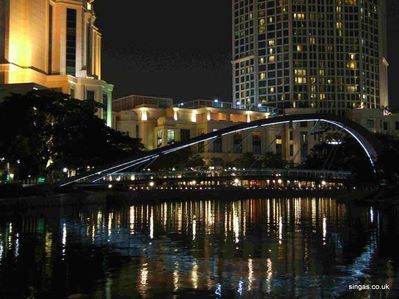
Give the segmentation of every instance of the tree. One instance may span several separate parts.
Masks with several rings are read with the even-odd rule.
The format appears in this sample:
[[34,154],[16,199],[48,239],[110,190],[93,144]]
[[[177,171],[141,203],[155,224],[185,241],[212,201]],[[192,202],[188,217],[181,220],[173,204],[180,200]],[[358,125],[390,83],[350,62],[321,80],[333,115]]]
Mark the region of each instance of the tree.
[[205,166],[205,163],[200,154],[194,154],[190,148],[186,148],[179,151],[168,154],[160,157],[151,165],[151,169],[160,170],[172,169],[173,168],[182,170],[191,167]]
[[303,168],[310,169],[351,171],[353,175],[354,180],[360,183],[369,183],[373,181],[374,177],[374,173],[372,167],[368,158],[359,144],[352,138],[344,138],[341,144],[337,145],[329,144],[325,142],[315,145],[311,150],[306,160],[302,166]]
[[263,158],[262,163],[262,167],[265,168],[284,168],[286,165],[287,164],[285,160],[282,159],[281,155],[271,152],[266,152]]
[[243,168],[258,168],[260,167],[262,163],[260,160],[256,159],[253,153],[249,152],[245,153],[244,153],[241,158],[236,160],[234,164],[236,167]]
[[54,91],[46,90],[28,92],[26,95],[13,94],[0,103],[0,157],[14,169],[16,176],[20,179],[24,179],[29,175],[36,176],[58,171],[65,167],[72,169],[81,169],[90,166],[99,166],[140,152],[143,147],[137,139],[133,139],[118,132],[106,126],[103,120],[99,119],[94,113],[101,106],[93,101],[83,101],[72,99],[68,96]]

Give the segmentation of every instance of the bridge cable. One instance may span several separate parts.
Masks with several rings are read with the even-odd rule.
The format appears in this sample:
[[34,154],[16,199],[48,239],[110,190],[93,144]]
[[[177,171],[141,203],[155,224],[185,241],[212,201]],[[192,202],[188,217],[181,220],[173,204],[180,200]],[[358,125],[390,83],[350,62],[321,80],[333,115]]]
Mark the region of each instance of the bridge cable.
[[[267,146],[264,152],[264,155],[266,155],[267,151],[275,141],[277,138],[276,136]],[[260,161],[256,159],[255,160],[255,161],[251,164],[250,169],[255,163],[256,162]]]
[[108,173],[92,181],[92,183],[95,183],[108,176],[111,176],[115,174],[120,172],[120,171],[128,169],[134,166],[138,166],[150,160],[154,159],[154,157],[152,157],[145,160],[141,160],[143,161],[129,163],[128,166],[121,168],[119,168],[111,173]]
[[[246,131],[248,131],[248,132],[244,138],[242,138],[240,143],[236,145],[234,145],[234,138],[233,141],[233,146],[231,150],[226,153],[227,155],[231,155],[235,149],[240,147],[240,145],[242,150],[243,148],[242,146],[244,141],[246,141],[251,134],[253,130],[258,128],[257,126],[256,128],[252,128]],[[243,153],[241,149],[241,153],[237,153],[239,154],[242,154]]]
[[[342,146],[342,143],[340,144],[339,145],[335,147],[335,152],[334,150],[333,156],[330,161],[328,165],[327,171],[328,169],[329,171],[334,161],[339,148],[340,147]],[[343,142],[344,138],[346,138],[347,134],[347,133],[342,131],[341,132],[341,137],[340,137]]]

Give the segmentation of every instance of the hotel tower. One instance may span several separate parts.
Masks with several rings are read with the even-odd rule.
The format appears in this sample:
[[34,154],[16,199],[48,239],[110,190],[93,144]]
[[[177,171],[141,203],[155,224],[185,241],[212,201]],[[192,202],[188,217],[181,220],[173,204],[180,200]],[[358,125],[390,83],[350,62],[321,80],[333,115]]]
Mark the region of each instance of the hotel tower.
[[98,114],[110,125],[112,121],[112,97],[113,85],[109,84],[101,79],[101,35],[95,24],[95,14],[93,10],[93,0],[0,0],[0,84],[7,84],[2,87],[26,84],[31,84],[64,92],[79,100],[90,99],[102,103],[104,108]]
[[282,110],[286,108],[312,108],[320,112],[332,113],[341,115],[347,110],[361,108],[383,108],[388,106],[386,45],[385,0],[233,0],[233,98],[236,106],[271,106]]

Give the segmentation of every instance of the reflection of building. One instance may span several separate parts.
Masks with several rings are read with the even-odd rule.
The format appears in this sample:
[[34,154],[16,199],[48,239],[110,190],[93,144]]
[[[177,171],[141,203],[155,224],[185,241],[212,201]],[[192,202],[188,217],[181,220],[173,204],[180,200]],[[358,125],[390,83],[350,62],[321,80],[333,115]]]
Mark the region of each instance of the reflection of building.
[[[112,103],[112,94],[113,86],[101,80],[101,35],[95,24],[95,15],[92,9],[93,0],[73,0],[63,1],[57,0],[51,1],[47,0],[21,1],[0,0],[0,84],[12,84],[31,83],[64,92],[78,99],[92,99],[104,104],[104,109],[100,112],[100,116],[107,120],[107,124],[111,125]],[[12,85],[9,89],[15,89]]]
[[276,1],[254,0],[233,0],[233,97],[235,105],[267,105],[280,108],[314,108],[319,111],[339,114],[343,115],[345,110],[356,108],[376,108],[388,106],[386,47],[385,12],[385,0],[361,0],[302,1],[284,0]]
[[[253,110],[243,110],[233,107],[232,103],[223,102],[216,100],[211,101],[200,100],[173,105],[173,99],[137,96],[136,95],[115,100],[113,105],[115,113],[114,120],[114,128],[135,138],[140,138],[147,149],[152,149],[176,142],[185,141],[191,138],[240,123],[248,122],[269,117],[271,113],[260,107]],[[243,153],[251,152],[259,156],[267,152],[274,152],[280,155],[283,159],[300,164],[318,139],[318,137],[310,132],[313,125],[306,123],[297,123],[290,126],[277,126],[240,132],[217,139],[212,142],[208,142],[195,146],[194,150],[198,152],[209,162],[213,158],[221,158],[226,161],[231,161],[241,157]],[[298,113],[299,109],[292,112]],[[306,112],[302,108],[301,113]]]

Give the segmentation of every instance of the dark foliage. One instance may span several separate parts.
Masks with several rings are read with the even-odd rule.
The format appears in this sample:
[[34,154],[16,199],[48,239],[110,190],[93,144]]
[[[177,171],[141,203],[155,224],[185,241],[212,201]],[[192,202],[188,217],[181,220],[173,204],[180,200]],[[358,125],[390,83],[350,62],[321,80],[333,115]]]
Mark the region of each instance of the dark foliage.
[[47,90],[43,91],[33,91],[23,95],[13,94],[0,104],[0,158],[5,158],[3,163],[9,163],[19,179],[24,179],[29,175],[36,176],[59,171],[64,167],[71,169],[78,169],[90,166],[97,166],[132,155],[137,154],[142,148],[139,140],[128,137],[106,126],[103,120],[99,119],[95,114],[96,109],[100,107],[97,103],[90,101],[79,101],[61,93]]

